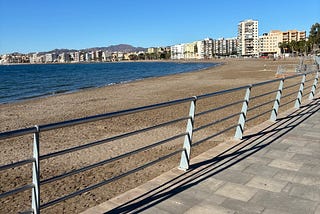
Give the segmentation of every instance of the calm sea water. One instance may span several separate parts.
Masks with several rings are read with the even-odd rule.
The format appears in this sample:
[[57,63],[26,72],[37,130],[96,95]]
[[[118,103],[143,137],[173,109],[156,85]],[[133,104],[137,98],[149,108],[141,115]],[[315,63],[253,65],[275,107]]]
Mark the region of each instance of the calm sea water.
[[186,63],[164,62],[135,62],[129,63],[121,62],[119,63],[105,63],[83,64],[51,64],[29,65],[0,65],[0,103],[7,103],[44,96],[48,96],[60,93],[65,93],[87,88],[98,87],[126,82],[151,77],[156,77],[185,72],[203,69],[218,65],[215,63]]

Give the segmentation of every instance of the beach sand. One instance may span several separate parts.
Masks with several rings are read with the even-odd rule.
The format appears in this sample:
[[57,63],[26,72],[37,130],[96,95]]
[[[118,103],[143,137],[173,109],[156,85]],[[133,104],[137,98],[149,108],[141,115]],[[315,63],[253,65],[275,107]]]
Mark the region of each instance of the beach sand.
[[[178,99],[204,94],[216,91],[268,80],[275,78],[278,65],[299,63],[299,59],[283,59],[274,61],[262,59],[222,59],[214,62],[223,63],[222,65],[199,71],[142,80],[99,88],[83,90],[77,92],[7,104],[0,105],[0,132],[84,117]],[[164,122],[172,118],[183,117],[188,114],[189,102],[175,107],[161,109],[119,117],[97,122],[41,133],[40,140],[40,151],[42,155],[128,132]],[[84,166],[101,161],[138,148],[185,131],[185,122],[180,122],[162,129],[140,134],[129,139],[125,139],[41,161],[41,180]],[[48,201],[117,175],[126,171],[137,165],[141,165],[182,147],[183,140],[181,138],[167,144],[116,162],[54,182],[42,185],[41,190],[42,204]],[[155,166],[134,174],[107,185],[43,210],[46,213],[70,213],[79,212],[96,205],[153,178],[170,169],[179,165],[179,154]],[[0,165],[32,157],[32,135],[24,137],[20,137],[0,142]],[[31,164],[0,172],[0,191],[6,191],[31,182]],[[30,190],[14,196],[0,199],[1,212],[13,212],[22,211],[30,207]],[[202,100],[197,106],[198,110],[224,103],[227,100],[242,99],[244,95],[242,91],[226,98]],[[209,141],[193,151],[193,156],[198,154],[226,139],[227,134],[219,138]],[[198,126],[217,117],[213,114],[212,118],[206,117],[200,120]],[[210,129],[197,134],[198,138],[217,129]],[[232,113],[233,109],[227,110]]]

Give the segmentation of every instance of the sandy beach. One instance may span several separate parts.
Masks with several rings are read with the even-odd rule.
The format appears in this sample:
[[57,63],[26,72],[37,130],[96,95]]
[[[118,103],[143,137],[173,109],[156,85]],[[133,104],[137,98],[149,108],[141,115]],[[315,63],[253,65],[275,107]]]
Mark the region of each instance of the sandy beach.
[[[99,88],[84,90],[72,93],[0,105],[0,132],[84,117],[157,103],[204,94],[212,92],[267,80],[274,79],[278,65],[299,63],[299,58],[293,59],[270,60],[262,59],[223,59],[215,61],[224,64],[204,70],[142,80]],[[123,133],[166,121],[171,118],[185,116],[188,108],[189,104],[185,104],[172,108],[162,109],[101,121],[43,133],[40,137],[41,144],[40,149],[42,155]],[[65,155],[41,161],[41,180],[46,179],[59,174],[118,155],[161,139],[166,135],[171,136],[185,129],[185,122],[144,134],[117,142],[99,146]],[[100,181],[114,176],[144,162],[153,160],[162,155],[181,147],[183,141],[179,139],[169,144],[151,150],[140,155],[135,155],[127,159],[102,166],[95,169],[54,182],[43,185],[41,191],[43,203]],[[87,209],[153,178],[165,171],[178,166],[179,156],[167,160],[156,167],[144,170],[135,174],[131,177],[125,178],[43,210],[44,213],[75,213]],[[32,145],[32,136],[26,136],[0,142],[0,165],[31,157]],[[0,172],[0,191],[6,191],[31,182],[31,164]],[[30,192],[28,191],[13,197],[8,197],[0,200],[1,213],[14,213],[30,208]],[[192,155],[197,155],[220,142],[223,138],[211,141],[196,149]],[[209,99],[201,102],[201,106],[211,106],[221,103],[226,100],[214,101]],[[210,119],[204,118],[203,123]],[[241,99],[243,94],[239,94]]]

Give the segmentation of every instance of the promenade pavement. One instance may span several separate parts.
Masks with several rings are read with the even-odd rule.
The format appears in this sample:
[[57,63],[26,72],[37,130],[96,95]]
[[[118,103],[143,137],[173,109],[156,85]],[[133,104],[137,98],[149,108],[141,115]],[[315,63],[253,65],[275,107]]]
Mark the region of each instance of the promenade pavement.
[[220,214],[231,213],[294,214],[320,214],[320,97],[305,105],[300,108],[286,112],[285,116],[281,115],[276,122],[268,121],[252,129],[245,133],[243,140],[239,141],[233,140],[223,143],[191,160],[191,169],[185,172],[174,169],[138,187],[84,212],[85,214],[102,213],[141,213],[152,214],[189,213],[202,214],[209,213]]

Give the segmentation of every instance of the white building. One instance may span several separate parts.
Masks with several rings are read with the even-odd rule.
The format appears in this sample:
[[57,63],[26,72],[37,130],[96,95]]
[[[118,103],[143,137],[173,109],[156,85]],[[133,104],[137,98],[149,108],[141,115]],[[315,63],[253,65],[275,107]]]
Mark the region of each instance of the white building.
[[209,38],[205,38],[203,41],[204,57],[204,59],[212,59],[213,57],[213,39]]
[[258,56],[259,54],[259,48],[258,27],[258,21],[249,19],[250,20],[245,20],[240,22],[238,25],[238,54],[242,56]]
[[184,46],[185,48],[184,44],[176,44],[178,45],[174,45],[170,47],[171,51],[171,59],[176,60],[184,59]]
[[204,59],[205,57],[205,45],[203,40],[201,41],[197,41],[197,55],[198,53],[197,57],[198,55],[197,59]]
[[76,62],[80,62],[80,53],[81,52],[78,51],[74,52],[74,56],[73,61]]

